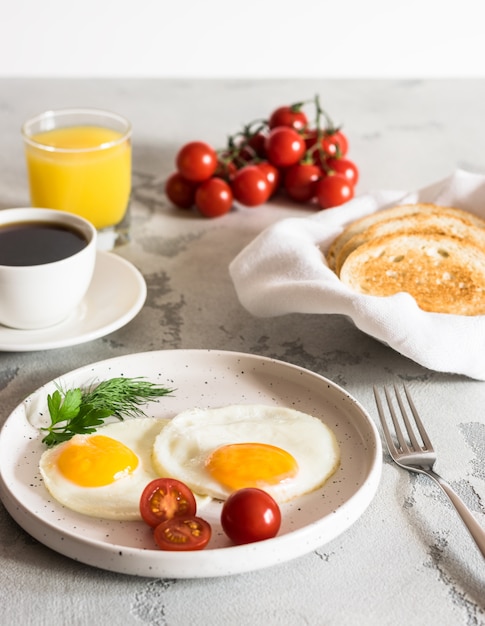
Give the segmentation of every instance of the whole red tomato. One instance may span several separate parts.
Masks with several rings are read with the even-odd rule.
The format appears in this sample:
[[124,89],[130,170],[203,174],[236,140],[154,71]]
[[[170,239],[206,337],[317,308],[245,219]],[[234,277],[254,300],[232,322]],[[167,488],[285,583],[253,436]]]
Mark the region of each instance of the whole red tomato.
[[271,538],[278,533],[281,522],[281,513],[278,505],[270,495],[258,488],[244,488],[232,493],[224,503],[221,514],[221,524],[224,531],[235,544],[244,544]]
[[270,197],[276,192],[279,187],[281,180],[280,172],[277,168],[267,161],[263,161],[257,164],[257,165],[263,172],[266,176],[269,186],[269,195]]
[[234,199],[246,206],[253,207],[262,204],[268,200],[270,193],[270,186],[265,172],[257,165],[249,165],[238,170],[232,179],[231,183]]
[[270,163],[277,167],[288,167],[300,161],[304,154],[306,147],[305,142],[301,135],[291,127],[280,126],[271,130],[266,140],[266,149],[267,157]]
[[297,104],[292,106],[281,106],[273,111],[268,121],[268,125],[270,129],[280,126],[285,126],[293,128],[296,130],[300,130],[304,128],[308,125],[308,120],[305,112],[301,110],[301,105]]
[[348,150],[348,141],[346,137],[342,132],[337,130],[337,131],[325,134],[322,140],[322,146],[324,150],[327,155],[332,156],[342,157],[346,155]]
[[320,168],[313,164],[297,164],[288,168],[285,174],[284,183],[284,187],[289,197],[294,200],[300,202],[307,202],[315,197],[316,183],[322,177],[322,172]]
[[[339,130],[332,131],[313,129],[311,129],[305,132],[305,141],[307,149],[308,150],[314,149],[313,154],[317,157],[319,149],[324,151],[326,157],[342,157],[346,155],[348,151],[348,141],[343,132]],[[317,145],[319,136],[320,137],[319,148],[314,147]]]
[[233,194],[231,188],[228,183],[221,178],[214,177],[201,183],[196,192],[195,199],[196,206],[200,213],[206,217],[218,217],[229,212],[233,202]]
[[317,182],[315,190],[317,200],[322,209],[325,209],[341,205],[353,198],[354,194],[354,187],[345,177],[339,174],[333,174],[331,175],[326,175]]
[[197,188],[197,184],[184,178],[178,171],[169,176],[165,184],[165,192],[170,201],[176,206],[180,208],[187,209],[191,208],[194,204],[195,200],[195,193]]
[[250,150],[252,151],[253,157],[265,158],[266,154],[265,145],[266,140],[266,136],[263,132],[259,132],[252,135],[247,139],[246,143]]
[[328,158],[326,162],[327,167],[331,172],[343,175],[354,187],[357,183],[359,178],[359,172],[357,167],[355,163],[349,159],[343,158]]
[[195,141],[184,145],[177,154],[176,159],[176,165],[179,172],[184,178],[191,181],[200,182],[209,179],[214,173],[216,169],[218,161],[216,152],[211,146],[204,142],[199,141]]

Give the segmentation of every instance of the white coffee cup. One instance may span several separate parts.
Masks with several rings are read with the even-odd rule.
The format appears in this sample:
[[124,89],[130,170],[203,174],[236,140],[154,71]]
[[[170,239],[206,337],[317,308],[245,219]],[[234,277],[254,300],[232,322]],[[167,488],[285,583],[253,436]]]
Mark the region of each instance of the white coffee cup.
[[[40,239],[42,233],[48,229],[67,231],[66,236],[78,240],[80,249],[74,252],[64,252],[68,256],[52,261],[38,261],[28,264],[10,264],[10,259],[0,261],[0,324],[13,328],[26,330],[41,329],[56,325],[66,319],[82,301],[92,280],[96,258],[96,230],[90,222],[74,214],[51,209],[33,208],[14,208],[0,210],[0,246],[3,237],[10,237],[7,231],[16,230],[20,231],[31,226],[30,241]],[[20,252],[22,246],[16,246]]]

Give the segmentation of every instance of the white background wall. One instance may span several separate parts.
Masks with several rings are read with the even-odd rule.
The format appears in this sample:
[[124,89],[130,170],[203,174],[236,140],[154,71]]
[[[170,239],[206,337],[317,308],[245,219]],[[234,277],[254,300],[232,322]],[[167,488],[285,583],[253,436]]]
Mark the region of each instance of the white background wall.
[[485,77],[485,33],[482,0],[218,0],[0,0],[0,77],[53,76],[128,77],[320,77],[324,78],[369,77]]

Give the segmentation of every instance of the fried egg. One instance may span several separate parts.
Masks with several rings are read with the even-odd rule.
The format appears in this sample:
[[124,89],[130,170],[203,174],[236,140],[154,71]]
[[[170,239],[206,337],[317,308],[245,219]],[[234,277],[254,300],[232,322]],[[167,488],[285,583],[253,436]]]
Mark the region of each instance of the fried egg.
[[266,491],[279,503],[284,502],[314,490],[323,485],[336,469],[340,459],[339,447],[333,432],[319,418],[288,408],[260,405],[231,405],[213,409],[194,409],[183,412],[174,417],[155,439],[153,451],[153,464],[160,475],[174,477],[185,483],[196,493],[224,501],[233,491],[246,487],[257,487]]
[[145,486],[158,475],[151,462],[153,442],[169,420],[150,418],[139,418],[109,424],[88,435],[75,435],[72,439],[45,451],[40,458],[39,467],[46,488],[57,501],[70,509],[93,517],[122,520],[141,520],[139,509],[140,496]]

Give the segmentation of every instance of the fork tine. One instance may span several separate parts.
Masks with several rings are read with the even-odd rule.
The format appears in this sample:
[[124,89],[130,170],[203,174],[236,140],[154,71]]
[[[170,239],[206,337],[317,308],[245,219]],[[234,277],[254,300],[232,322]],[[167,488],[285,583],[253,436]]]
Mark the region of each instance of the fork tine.
[[[391,417],[395,430],[397,439],[399,443],[400,449],[398,452],[410,452],[407,442],[404,436],[400,425],[399,420],[394,408],[390,393],[387,387],[384,387],[384,390]],[[399,402],[400,398],[395,387],[396,396]],[[402,410],[401,406],[400,404],[401,412]],[[406,426],[407,429],[407,423]]]
[[390,432],[381,400],[381,399],[376,386],[374,386],[373,389],[379,416],[384,433],[385,439],[390,453],[392,457],[398,456],[399,452],[396,447],[392,436]]
[[420,418],[417,410],[410,394],[408,387],[404,384],[404,389],[407,399],[415,420],[417,426],[421,437],[424,444],[424,450],[433,451],[433,447],[430,440],[426,430]]
[[[422,451],[422,446],[418,441],[415,434],[414,430],[411,424],[405,407],[400,394],[398,390],[396,385],[394,385],[394,389],[395,393],[400,409],[403,421],[410,441],[415,451]],[[416,420],[417,411],[414,405],[410,406],[414,417]],[[406,396],[409,403],[409,393],[404,384],[404,388],[406,392]],[[421,434],[421,430],[418,423],[418,428]],[[421,422],[422,429],[423,427]]]

